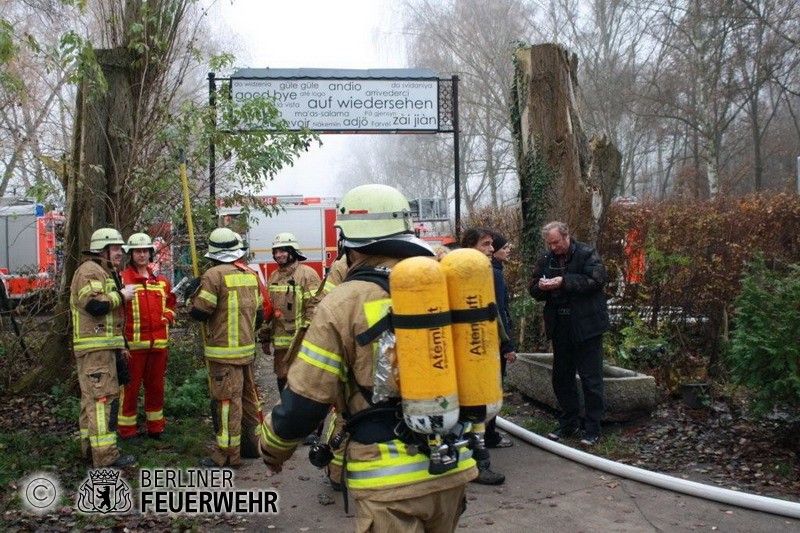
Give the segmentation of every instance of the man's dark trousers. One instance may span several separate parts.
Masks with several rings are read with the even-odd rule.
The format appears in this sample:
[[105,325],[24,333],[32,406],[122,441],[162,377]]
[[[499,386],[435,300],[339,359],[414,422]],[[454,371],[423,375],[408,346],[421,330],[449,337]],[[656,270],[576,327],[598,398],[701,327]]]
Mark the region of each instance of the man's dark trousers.
[[602,335],[598,335],[581,342],[574,342],[570,327],[570,316],[559,314],[552,339],[554,355],[552,383],[553,389],[562,411],[559,421],[561,428],[568,429],[580,428],[580,400],[575,379],[576,370],[581,379],[585,408],[585,424],[584,429],[587,435],[601,435],[601,422],[605,412],[603,386],[603,350]]

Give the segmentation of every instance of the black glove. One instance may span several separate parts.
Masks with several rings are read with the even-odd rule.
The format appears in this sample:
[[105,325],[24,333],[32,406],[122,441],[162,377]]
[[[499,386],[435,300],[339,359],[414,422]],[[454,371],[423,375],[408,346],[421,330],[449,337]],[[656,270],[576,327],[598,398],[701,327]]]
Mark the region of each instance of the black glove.
[[122,353],[122,350],[115,350],[115,356],[118,382],[120,386],[127,385],[131,380],[128,363]]
[[183,292],[184,300],[188,300],[197,290],[199,287],[201,282],[200,278],[194,278],[188,282]]

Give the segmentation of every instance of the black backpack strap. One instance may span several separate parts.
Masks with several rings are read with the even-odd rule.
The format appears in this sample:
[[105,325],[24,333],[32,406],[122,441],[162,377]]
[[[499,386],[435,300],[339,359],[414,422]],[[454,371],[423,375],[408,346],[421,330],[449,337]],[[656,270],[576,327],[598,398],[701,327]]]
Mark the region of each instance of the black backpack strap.
[[361,333],[356,336],[356,342],[362,347],[373,342],[384,332],[389,330],[393,330],[392,323],[392,317],[391,313],[388,313],[377,322]]
[[[350,281],[365,281],[374,283],[378,285],[387,292],[390,292],[389,279],[390,269],[385,267],[370,267],[364,266],[348,272],[348,273],[343,283]],[[391,320],[391,316],[388,314],[381,319],[361,334],[357,335],[356,340],[359,346],[364,346],[373,342],[385,331],[392,329]]]
[[389,275],[391,271],[389,268],[383,267],[365,267],[367,266],[358,268],[347,273],[344,282],[353,281],[365,281],[372,282],[378,285],[387,292],[390,292],[389,283]]
[[471,323],[485,321],[495,321],[498,317],[498,306],[493,302],[486,307],[460,310],[451,310],[450,313],[452,317],[452,323]]

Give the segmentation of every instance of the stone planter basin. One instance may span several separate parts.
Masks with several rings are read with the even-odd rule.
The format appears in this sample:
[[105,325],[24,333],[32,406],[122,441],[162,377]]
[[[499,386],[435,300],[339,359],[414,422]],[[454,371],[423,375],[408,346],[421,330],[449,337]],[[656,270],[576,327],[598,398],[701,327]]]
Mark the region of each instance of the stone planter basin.
[[[650,415],[656,404],[656,386],[654,377],[638,373],[634,371],[612,366],[605,366],[604,387],[606,403],[606,412],[605,421],[616,422],[623,422]],[[553,353],[518,353],[516,361],[507,365],[507,383],[514,387],[524,395],[558,410],[558,404],[551,386]],[[575,375],[579,393],[582,399],[580,379]]]

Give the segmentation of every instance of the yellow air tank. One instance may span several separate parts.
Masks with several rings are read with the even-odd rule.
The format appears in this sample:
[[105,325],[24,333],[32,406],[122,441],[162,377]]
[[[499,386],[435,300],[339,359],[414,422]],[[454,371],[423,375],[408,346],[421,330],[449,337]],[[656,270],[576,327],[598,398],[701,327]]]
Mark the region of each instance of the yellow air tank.
[[[471,422],[480,423],[496,415],[502,405],[502,389],[499,347],[498,317],[496,309],[492,265],[487,256],[473,248],[455,249],[441,260],[441,264],[447,280],[450,308],[453,315],[453,334],[461,416]],[[462,317],[469,322],[459,322],[459,311],[467,311]]]
[[392,304],[392,322],[396,338],[397,362],[404,417],[407,425],[415,432],[432,435],[446,433],[458,422],[459,410],[456,370],[454,361],[452,331],[450,322],[446,279],[440,265],[435,259],[427,257],[411,257],[400,262],[391,270],[390,285]]

